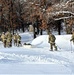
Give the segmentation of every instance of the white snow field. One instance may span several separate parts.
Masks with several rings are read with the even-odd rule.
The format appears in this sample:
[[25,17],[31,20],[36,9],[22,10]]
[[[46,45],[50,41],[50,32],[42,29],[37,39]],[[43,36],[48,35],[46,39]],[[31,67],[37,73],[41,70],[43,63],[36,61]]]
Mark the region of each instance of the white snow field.
[[22,44],[26,42],[30,42],[33,46],[30,48],[25,48],[24,46],[20,47],[15,47],[14,45],[10,48],[4,48],[2,42],[0,42],[0,74],[2,75],[6,74],[5,75],[31,75],[35,74],[33,75],[74,75],[74,46],[72,42],[70,42],[71,36],[72,35],[56,35],[56,44],[58,48],[58,51],[50,51],[50,47],[48,41],[48,35],[44,35],[40,36],[33,40],[33,35],[27,32],[25,33],[20,34],[22,38]]

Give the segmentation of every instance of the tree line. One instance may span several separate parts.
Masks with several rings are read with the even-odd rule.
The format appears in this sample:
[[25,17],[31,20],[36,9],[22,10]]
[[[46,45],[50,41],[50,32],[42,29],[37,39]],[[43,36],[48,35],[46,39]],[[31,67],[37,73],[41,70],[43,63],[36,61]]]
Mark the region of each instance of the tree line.
[[[3,31],[8,31],[8,30],[13,32],[19,30],[20,32],[21,28],[24,33],[27,28],[28,30],[29,25],[33,25],[34,29],[34,34],[35,32],[35,27],[36,27],[38,32],[39,30],[41,35],[42,34],[42,30],[48,30],[49,33],[50,29],[54,29],[53,28],[57,30],[58,30],[59,33],[57,34],[60,34],[60,31],[62,28],[60,24],[60,28],[59,25],[60,23],[61,25],[61,21],[65,21],[63,19],[59,20],[57,20],[55,21],[56,16],[58,18],[63,16],[63,13],[59,15],[55,15],[49,14],[57,11],[60,11],[60,7],[59,9],[60,6],[57,7],[56,4],[60,4],[61,1],[61,3],[64,2],[64,4],[67,4],[69,0],[0,0],[0,30]],[[63,8],[64,10],[68,10],[68,6],[67,8]],[[71,11],[73,11],[70,6],[69,9]]]

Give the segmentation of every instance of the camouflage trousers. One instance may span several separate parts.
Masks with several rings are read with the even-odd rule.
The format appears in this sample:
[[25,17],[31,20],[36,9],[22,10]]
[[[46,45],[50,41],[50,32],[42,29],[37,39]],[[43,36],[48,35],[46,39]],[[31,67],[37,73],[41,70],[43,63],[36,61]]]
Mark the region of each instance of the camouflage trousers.
[[17,40],[14,40],[14,46],[17,46]]
[[6,47],[6,40],[4,40],[3,42],[5,49]]
[[22,46],[20,39],[18,42],[17,40],[17,44],[18,48],[20,46]]
[[12,47],[12,40],[8,41],[6,43],[7,48],[8,47]]
[[54,42],[52,43],[50,43],[50,47],[52,51],[53,50],[53,46],[57,52],[57,47]]

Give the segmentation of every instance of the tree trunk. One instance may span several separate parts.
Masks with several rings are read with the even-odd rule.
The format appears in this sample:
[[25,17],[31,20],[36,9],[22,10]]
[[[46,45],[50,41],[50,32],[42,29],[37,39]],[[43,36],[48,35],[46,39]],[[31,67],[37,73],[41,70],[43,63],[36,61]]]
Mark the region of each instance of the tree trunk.
[[42,35],[42,29],[40,29],[40,35]]
[[61,21],[58,21],[58,35],[61,35]]

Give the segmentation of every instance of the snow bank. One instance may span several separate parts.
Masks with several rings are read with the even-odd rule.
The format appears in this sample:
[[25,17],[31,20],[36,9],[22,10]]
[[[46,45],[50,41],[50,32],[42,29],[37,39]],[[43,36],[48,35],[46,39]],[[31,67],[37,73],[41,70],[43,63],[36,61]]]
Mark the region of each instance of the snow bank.
[[[71,39],[71,35],[55,35],[56,36],[56,44],[59,49],[63,49],[63,50],[71,50],[71,49],[74,49],[74,45],[73,45],[73,42],[70,42],[70,39]],[[37,45],[37,47],[43,47],[44,48],[44,47],[49,47],[50,44],[48,43],[48,35],[42,35],[42,36],[40,36],[33,40],[32,43],[31,43],[32,45]],[[41,42],[42,42],[42,43]],[[41,43],[41,44],[40,43]]]

